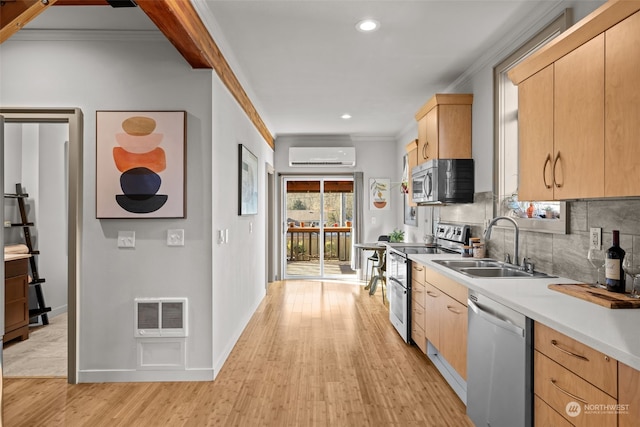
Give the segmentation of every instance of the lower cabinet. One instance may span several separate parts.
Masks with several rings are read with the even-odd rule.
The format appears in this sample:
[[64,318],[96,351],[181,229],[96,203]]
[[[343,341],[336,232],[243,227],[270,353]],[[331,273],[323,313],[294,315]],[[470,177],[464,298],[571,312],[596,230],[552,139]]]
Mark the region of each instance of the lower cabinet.
[[634,369],[625,364],[618,362],[618,401],[620,408],[618,419],[618,427],[637,427],[640,422],[640,371]]
[[425,303],[424,330],[426,338],[439,353],[462,378],[466,380],[467,372],[467,345],[468,315],[466,301],[468,290],[465,286],[433,270],[426,268],[425,273]]
[[28,279],[28,260],[25,258],[5,262],[5,328],[3,338],[4,342],[19,338],[22,340],[28,339],[29,335]]

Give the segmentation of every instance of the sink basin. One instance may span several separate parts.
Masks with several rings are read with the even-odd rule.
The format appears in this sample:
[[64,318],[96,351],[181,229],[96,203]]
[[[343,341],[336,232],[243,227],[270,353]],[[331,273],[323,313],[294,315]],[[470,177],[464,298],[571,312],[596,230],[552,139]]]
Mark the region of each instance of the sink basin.
[[475,259],[471,260],[434,260],[434,262],[470,277],[479,278],[543,278],[556,277],[540,272],[527,272],[513,265],[507,264],[491,259]]
[[533,277],[533,274],[520,270],[512,268],[504,267],[496,267],[494,268],[462,268],[457,271],[461,272],[461,273],[473,276],[480,277],[508,277],[512,278],[517,277]]
[[434,260],[434,262],[453,269],[480,267],[499,267],[500,263],[494,260],[490,259],[479,259],[477,260]]

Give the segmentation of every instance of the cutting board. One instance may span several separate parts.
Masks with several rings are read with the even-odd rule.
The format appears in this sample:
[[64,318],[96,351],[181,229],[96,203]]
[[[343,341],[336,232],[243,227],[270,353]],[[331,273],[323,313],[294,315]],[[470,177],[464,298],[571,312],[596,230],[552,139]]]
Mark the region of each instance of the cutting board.
[[601,288],[593,287],[587,284],[550,284],[547,288],[569,295],[612,309],[631,308],[640,308],[640,299],[631,297],[627,294],[614,293]]

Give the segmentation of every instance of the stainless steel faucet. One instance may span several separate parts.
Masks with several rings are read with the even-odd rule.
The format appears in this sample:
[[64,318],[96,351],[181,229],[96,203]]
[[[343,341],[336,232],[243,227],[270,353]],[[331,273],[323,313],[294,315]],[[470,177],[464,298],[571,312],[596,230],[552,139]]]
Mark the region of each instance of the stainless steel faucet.
[[519,257],[518,251],[519,241],[519,228],[517,222],[512,218],[504,216],[498,216],[490,221],[484,234],[485,241],[488,241],[490,237],[492,228],[499,220],[506,220],[512,223],[514,227],[515,232],[514,243],[513,260],[509,259],[507,262],[517,265]]

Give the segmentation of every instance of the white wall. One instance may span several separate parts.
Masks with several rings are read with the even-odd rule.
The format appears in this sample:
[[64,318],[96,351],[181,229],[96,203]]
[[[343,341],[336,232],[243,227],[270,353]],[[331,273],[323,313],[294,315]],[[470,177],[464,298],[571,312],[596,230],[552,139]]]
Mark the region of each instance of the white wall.
[[[80,382],[112,381],[212,379],[213,375],[212,276],[211,224],[212,188],[212,72],[208,70],[192,70],[171,44],[162,37],[148,37],[138,40],[129,34],[126,38],[107,34],[87,37],[81,32],[63,36],[60,40],[24,41],[15,36],[0,47],[2,76],[0,104],[4,106],[50,107],[55,106],[80,107],[84,113],[83,208],[79,327]],[[153,219],[99,220],[95,218],[95,110],[146,110],[186,110],[187,116],[186,219]],[[136,371],[136,342],[133,336],[133,300],[137,297],[188,297],[190,310],[190,334],[186,341],[186,371]],[[119,229],[136,231],[136,249],[117,249],[116,239]],[[171,228],[185,229],[185,247],[166,247],[166,232]],[[217,324],[215,328],[226,329],[229,324]]]
[[[216,375],[266,292],[266,256],[265,252],[266,238],[266,163],[273,165],[273,151],[259,134],[218,77],[213,75],[213,121],[212,128],[213,140],[211,181],[214,196],[212,202],[213,221],[212,252],[213,280],[213,362]],[[242,144],[258,157],[258,179],[259,195],[257,215],[238,216],[238,144]],[[218,230],[228,230],[228,243],[218,243]]]

